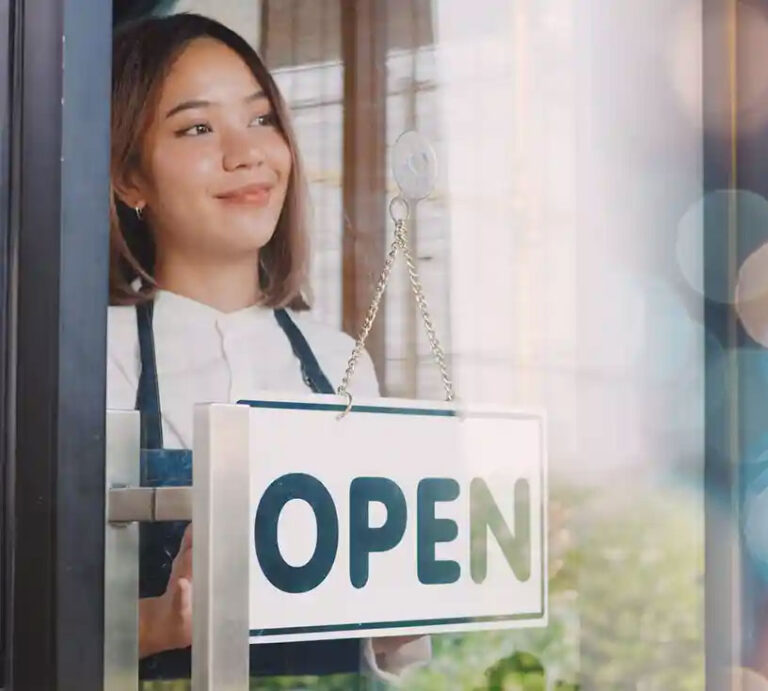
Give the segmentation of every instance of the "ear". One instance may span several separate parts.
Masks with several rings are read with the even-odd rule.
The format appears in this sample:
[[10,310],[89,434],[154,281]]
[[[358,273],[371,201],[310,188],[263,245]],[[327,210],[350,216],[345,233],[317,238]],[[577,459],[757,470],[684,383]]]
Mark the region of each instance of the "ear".
[[114,175],[112,181],[112,188],[114,193],[122,203],[131,208],[143,208],[147,202],[146,186],[141,176],[138,172],[133,171],[125,173]]

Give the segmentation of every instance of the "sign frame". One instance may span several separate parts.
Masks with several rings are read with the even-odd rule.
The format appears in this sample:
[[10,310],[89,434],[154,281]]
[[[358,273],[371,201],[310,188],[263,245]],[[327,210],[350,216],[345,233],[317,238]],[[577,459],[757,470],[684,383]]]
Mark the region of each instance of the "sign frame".
[[[352,622],[337,622],[320,625],[274,627],[248,630],[251,643],[265,643],[323,639],[344,637],[363,637],[374,635],[406,635],[416,633],[441,633],[513,628],[544,627],[548,622],[548,552],[547,537],[548,477],[546,417],[541,410],[520,410],[487,405],[471,405],[443,402],[389,398],[385,399],[368,399],[353,403],[348,415],[378,414],[466,419],[491,417],[521,420],[536,420],[539,424],[539,447],[541,451],[539,474],[541,497],[538,508],[539,516],[540,564],[541,584],[540,588],[541,606],[538,611],[471,617],[418,618],[401,620]],[[339,397],[331,395],[313,395],[300,398],[270,394],[239,400],[237,404],[254,409],[320,411],[342,415],[347,407],[346,402],[339,402]]]

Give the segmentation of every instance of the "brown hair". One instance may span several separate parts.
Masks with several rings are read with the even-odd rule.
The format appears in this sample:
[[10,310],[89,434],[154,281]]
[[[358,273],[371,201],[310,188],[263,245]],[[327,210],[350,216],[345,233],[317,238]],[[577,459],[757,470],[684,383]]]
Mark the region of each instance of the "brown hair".
[[[306,222],[306,184],[287,108],[272,77],[254,49],[235,32],[211,19],[191,13],[147,18],[129,23],[115,33],[113,48],[113,74],[111,106],[111,174],[112,182],[110,216],[110,304],[135,304],[152,298],[156,287],[153,277],[155,246],[151,231],[147,224],[117,197],[114,184],[140,163],[141,141],[149,126],[163,82],[174,61],[191,41],[200,38],[212,38],[220,41],[236,52],[251,70],[269,100],[276,117],[276,124],[291,151],[292,163],[284,204],[272,237],[259,253],[259,277],[264,305],[272,307],[290,306],[295,309],[306,309],[307,305],[302,293],[307,291],[308,245]],[[141,278],[142,286],[137,290],[132,283]]]

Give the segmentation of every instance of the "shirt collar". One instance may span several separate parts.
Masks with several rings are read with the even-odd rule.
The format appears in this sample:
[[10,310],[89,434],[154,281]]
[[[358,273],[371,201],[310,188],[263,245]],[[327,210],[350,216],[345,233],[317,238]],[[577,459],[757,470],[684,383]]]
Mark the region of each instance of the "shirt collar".
[[205,327],[219,326],[229,328],[235,328],[240,325],[253,325],[270,320],[274,322],[273,309],[259,305],[255,305],[231,312],[223,312],[213,307],[184,296],[165,290],[157,290],[155,297],[155,314],[161,314],[165,323],[176,325],[182,325],[187,328],[196,326]]

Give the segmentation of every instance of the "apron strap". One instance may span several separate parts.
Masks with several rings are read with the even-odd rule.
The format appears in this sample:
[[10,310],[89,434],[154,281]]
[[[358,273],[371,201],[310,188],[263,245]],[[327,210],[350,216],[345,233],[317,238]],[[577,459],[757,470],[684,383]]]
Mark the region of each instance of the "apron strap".
[[[163,449],[163,438],[154,337],[152,325],[153,317],[153,302],[149,301],[136,306],[136,310],[141,369],[135,408],[141,412],[141,449]],[[294,354],[299,359],[303,380],[313,393],[334,394],[335,390],[323,372],[310,346],[300,330],[285,309],[274,310],[275,318],[288,339]]]
[[300,361],[302,376],[304,381],[313,393],[334,394],[334,389],[323,372],[311,348],[300,330],[285,309],[276,309],[274,313],[276,320],[286,335],[291,345],[294,354]]
[[163,439],[154,337],[152,325],[153,315],[153,301],[137,304],[136,309],[140,355],[141,370],[137,392],[136,408],[141,414],[141,449],[163,449]]

